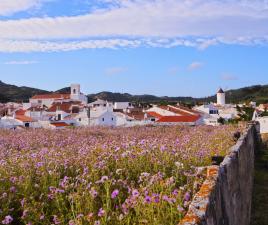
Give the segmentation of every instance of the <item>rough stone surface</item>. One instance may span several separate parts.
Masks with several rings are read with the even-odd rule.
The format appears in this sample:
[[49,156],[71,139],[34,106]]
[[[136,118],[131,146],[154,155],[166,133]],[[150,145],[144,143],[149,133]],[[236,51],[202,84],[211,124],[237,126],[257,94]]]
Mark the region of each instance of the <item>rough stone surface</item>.
[[250,126],[245,134],[241,136],[236,145],[232,147],[231,152],[219,166],[209,166],[207,172],[207,178],[199,191],[194,198],[185,217],[179,225],[250,225],[252,192],[253,186],[254,160],[254,154],[258,141],[258,126],[250,125]]

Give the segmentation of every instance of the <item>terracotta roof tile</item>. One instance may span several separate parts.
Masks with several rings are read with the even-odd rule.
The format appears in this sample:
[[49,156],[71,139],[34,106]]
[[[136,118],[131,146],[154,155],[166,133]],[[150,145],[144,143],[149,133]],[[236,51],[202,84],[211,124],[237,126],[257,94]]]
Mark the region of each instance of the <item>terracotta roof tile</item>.
[[52,94],[36,95],[31,98],[32,99],[70,99],[70,94],[60,94],[54,93],[56,94]]
[[16,111],[15,114],[18,115],[23,115],[21,116],[25,115],[26,110],[20,109]]
[[52,126],[59,127],[66,127],[71,126],[69,124],[62,122],[59,122],[55,123],[51,123]]
[[64,102],[62,103],[55,103],[46,111],[51,112],[57,112],[55,111],[59,110],[63,111],[67,113],[71,113],[72,109],[72,107],[79,107],[81,104],[78,102]]
[[15,118],[20,121],[25,122],[34,122],[34,120],[30,117],[22,115],[16,115],[16,117]]
[[157,122],[161,122],[172,123],[172,122],[176,123],[195,122],[200,118],[199,114],[198,116],[193,115],[189,115],[187,116],[164,116],[160,118]]
[[148,111],[147,113],[148,115],[156,118],[159,119],[162,117],[163,117],[163,116],[153,111]]

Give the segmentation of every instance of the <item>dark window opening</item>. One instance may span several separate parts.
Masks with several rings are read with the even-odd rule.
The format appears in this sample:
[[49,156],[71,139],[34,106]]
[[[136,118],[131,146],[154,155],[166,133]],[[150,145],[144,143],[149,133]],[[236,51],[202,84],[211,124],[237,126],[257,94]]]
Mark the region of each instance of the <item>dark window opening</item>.
[[56,119],[61,120],[61,114],[58,114],[58,118]]
[[25,123],[25,127],[29,128],[30,126],[30,124],[29,123]]
[[73,107],[72,109],[72,113],[79,113],[79,107]]
[[76,94],[76,89],[73,89],[73,94]]
[[105,119],[103,117],[102,119],[103,123]]

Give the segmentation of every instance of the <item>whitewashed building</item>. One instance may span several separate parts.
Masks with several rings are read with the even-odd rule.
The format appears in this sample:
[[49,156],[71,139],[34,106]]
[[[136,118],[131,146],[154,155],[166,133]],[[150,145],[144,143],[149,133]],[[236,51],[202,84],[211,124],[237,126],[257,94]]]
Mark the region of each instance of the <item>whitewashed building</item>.
[[63,94],[57,93],[38,95],[36,95],[31,98],[30,97],[29,104],[25,104],[24,107],[31,106],[29,107],[38,105],[42,106],[51,107],[53,103],[65,101],[65,102],[70,101],[78,101],[84,104],[86,104],[88,103],[88,99],[80,90],[80,85],[78,84],[72,84],[71,87],[71,93]]

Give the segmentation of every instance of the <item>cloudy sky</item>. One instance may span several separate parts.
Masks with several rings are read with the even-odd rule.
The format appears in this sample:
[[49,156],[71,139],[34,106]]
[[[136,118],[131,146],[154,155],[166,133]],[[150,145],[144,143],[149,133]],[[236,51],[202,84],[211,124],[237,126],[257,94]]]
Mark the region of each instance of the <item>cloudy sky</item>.
[[11,84],[30,86],[51,90],[55,90],[68,85],[73,82],[82,84],[84,93],[93,93],[101,91],[107,91],[128,92],[134,94],[150,94],[176,96],[205,96],[213,94],[220,86],[226,89],[241,87],[256,84],[268,84],[268,0],[67,0],[0,0],[0,80]]

